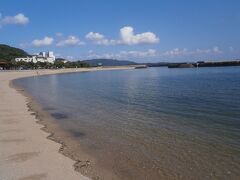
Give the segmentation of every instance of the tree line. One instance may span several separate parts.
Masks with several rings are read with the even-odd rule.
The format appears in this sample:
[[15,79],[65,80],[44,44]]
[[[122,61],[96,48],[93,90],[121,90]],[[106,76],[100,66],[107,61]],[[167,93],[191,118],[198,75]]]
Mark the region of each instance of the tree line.
[[11,61],[13,62],[9,62],[6,66],[7,69],[51,69],[68,68],[77,68],[90,67],[90,65],[86,63],[81,61],[77,61],[71,62],[69,61],[64,63],[63,61],[55,61],[54,63],[42,62],[32,63],[34,62],[27,62],[21,61],[17,62]]

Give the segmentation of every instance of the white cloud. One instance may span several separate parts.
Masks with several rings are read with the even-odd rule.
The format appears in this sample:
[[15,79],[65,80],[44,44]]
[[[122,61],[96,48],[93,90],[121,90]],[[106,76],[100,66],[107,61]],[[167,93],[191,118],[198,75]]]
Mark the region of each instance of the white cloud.
[[67,46],[71,46],[84,45],[85,43],[81,41],[80,40],[80,39],[75,36],[69,36],[65,39],[60,41],[55,45],[60,47]]
[[128,45],[147,44],[154,44],[159,42],[160,40],[154,33],[150,32],[146,32],[139,34],[135,34],[133,28],[129,26],[127,26],[120,29],[120,39],[116,40],[111,39],[107,39],[103,34],[96,32],[90,32],[84,37],[87,39],[91,41],[95,44],[102,45],[115,45],[119,44]]
[[157,56],[157,51],[153,49],[150,49],[146,51],[122,51],[118,53],[108,53],[98,54],[93,52],[92,50],[88,52],[88,57],[86,58],[98,58],[115,59],[123,59],[140,58],[144,58],[153,57]]
[[223,52],[219,49],[219,47],[215,46],[217,47],[215,47],[208,49],[203,49],[189,50],[186,48],[180,49],[182,48],[174,48],[174,49],[158,54],[161,56],[171,57],[180,56],[196,55],[213,54],[219,54]]
[[81,41],[80,42],[80,38],[79,40],[76,36],[68,36],[66,39],[59,41],[56,45],[60,47],[67,46],[73,46],[84,45],[85,43]]
[[[56,36],[57,41],[56,46],[62,47],[65,46],[71,46],[84,45],[85,43],[79,40],[77,37],[73,36],[68,36],[68,37],[64,39],[63,35],[59,33],[60,34],[56,34],[57,38]],[[29,46],[36,46],[34,47],[47,46],[52,45],[54,41],[54,38],[46,36],[42,39],[36,39],[31,42],[32,43],[23,42],[25,43],[20,43],[20,47],[25,48]],[[59,39],[61,40],[58,40]]]
[[157,51],[154,49],[150,49],[146,51],[122,51],[120,52],[120,56],[126,57],[127,59],[127,57],[138,58],[153,57],[155,57],[157,55]]
[[24,15],[25,14],[20,13],[14,16],[7,16],[2,18],[2,16],[0,16],[0,25],[11,25],[9,24],[23,25],[27,24],[29,22],[29,18]]
[[117,53],[108,53],[98,54],[91,50],[88,53],[87,59],[88,58],[98,58],[117,59],[133,59],[140,58],[138,59],[149,58],[166,58],[185,57],[192,57],[196,56],[197,57],[200,55],[215,55],[223,52],[217,47],[212,47],[214,48],[207,49],[203,49],[189,50],[186,48],[175,48],[171,50],[163,52],[158,52],[157,50],[153,49],[149,49],[145,51],[121,51]]
[[119,41],[123,44],[131,45],[138,44],[151,44],[158,43],[160,40],[154,33],[150,32],[146,32],[139,34],[134,34],[134,28],[130,26],[127,26],[120,29],[120,34],[121,40]]
[[219,47],[215,46],[215,47],[207,49],[198,49],[194,51],[191,52],[191,54],[221,54],[222,52]]
[[189,52],[186,48],[182,49],[176,48],[165,52],[160,55],[165,56],[177,56],[182,55],[180,56],[185,55],[189,54]]
[[99,33],[95,32],[90,32],[84,37],[87,39],[91,41],[95,44],[100,45],[112,45],[116,44],[116,41],[114,40],[109,40],[105,38],[105,36]]
[[52,44],[54,40],[52,37],[46,37],[48,36],[44,37],[43,39],[37,39],[32,41],[32,45],[39,47],[40,46],[48,46]]
[[100,34],[101,33],[89,32],[86,36],[86,38],[90,40],[97,41],[104,39],[105,39],[104,35]]

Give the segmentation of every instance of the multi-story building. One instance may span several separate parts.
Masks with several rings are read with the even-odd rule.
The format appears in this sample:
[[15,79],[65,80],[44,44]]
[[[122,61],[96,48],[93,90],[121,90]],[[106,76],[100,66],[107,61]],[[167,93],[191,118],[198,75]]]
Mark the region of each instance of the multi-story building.
[[40,52],[39,54],[31,56],[32,57],[16,58],[15,59],[16,62],[22,61],[27,62],[31,62],[35,63],[40,62],[46,62],[51,63],[53,64],[55,60],[55,57],[53,52],[49,51],[50,52]]

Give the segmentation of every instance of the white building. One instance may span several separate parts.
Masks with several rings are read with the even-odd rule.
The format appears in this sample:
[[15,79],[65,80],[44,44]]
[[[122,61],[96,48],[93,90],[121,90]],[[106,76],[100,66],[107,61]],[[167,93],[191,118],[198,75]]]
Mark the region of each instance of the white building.
[[53,52],[49,51],[50,52],[40,52],[39,54],[35,55],[31,56],[33,57],[16,58],[15,59],[16,62],[22,61],[27,62],[31,62],[35,63],[40,62],[46,62],[51,63],[53,64],[55,60],[55,56],[54,56]]
[[28,62],[32,62],[33,60],[33,58],[31,57],[27,57],[23,58],[15,58],[16,63],[17,62],[21,61]]

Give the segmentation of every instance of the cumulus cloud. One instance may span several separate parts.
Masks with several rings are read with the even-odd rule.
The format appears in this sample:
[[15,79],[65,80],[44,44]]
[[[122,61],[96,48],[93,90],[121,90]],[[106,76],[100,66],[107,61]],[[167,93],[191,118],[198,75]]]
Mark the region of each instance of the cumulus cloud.
[[56,44],[54,45],[61,47],[67,46],[71,46],[84,45],[85,43],[81,41],[80,40],[80,39],[75,36],[69,36],[65,38],[64,38],[63,34],[59,33],[60,34],[56,34],[55,40],[54,39],[54,38],[46,36],[42,39],[36,39],[34,40],[30,43],[26,42],[22,43],[20,43],[20,47],[25,48],[31,46],[39,47],[42,46],[48,46],[53,44],[53,42],[56,41]]
[[84,45],[85,43],[81,41],[80,40],[80,39],[75,36],[71,36],[73,35],[69,36],[65,39],[59,41],[59,42],[55,45],[60,47],[67,46],[71,46]]
[[87,39],[91,41],[95,44],[102,45],[112,45],[116,44],[116,41],[114,40],[110,40],[106,38],[105,37],[105,36],[99,33],[95,32],[90,32],[84,37]]
[[91,41],[95,44],[102,45],[115,45],[119,44],[128,45],[147,44],[154,44],[159,42],[160,40],[154,33],[150,32],[146,32],[138,34],[135,34],[134,32],[134,28],[130,26],[126,26],[120,29],[120,31],[119,36],[120,34],[120,39],[116,40],[106,38],[103,34],[96,32],[90,32],[84,37],[87,39]]
[[20,13],[14,16],[7,16],[2,18],[0,15],[0,25],[8,25],[12,24],[19,25],[24,25],[28,23],[29,23],[29,18],[24,15],[25,14]]
[[89,32],[86,36],[87,39],[95,41],[99,41],[103,39],[105,39],[104,35],[100,34],[101,33]]
[[39,47],[40,46],[48,46],[52,44],[54,40],[52,37],[46,37],[48,36],[44,37],[43,39],[36,39],[32,41],[32,45]]
[[131,45],[138,44],[151,44],[158,43],[160,40],[154,33],[150,32],[146,32],[139,34],[135,34],[134,32],[134,28],[130,26],[127,26],[120,29],[120,38],[121,38],[120,42],[123,44]]

